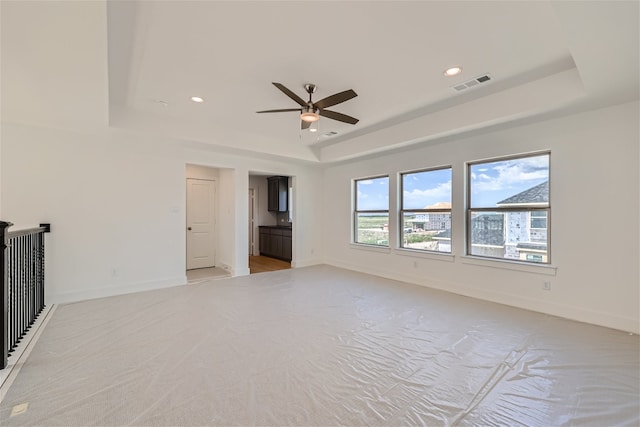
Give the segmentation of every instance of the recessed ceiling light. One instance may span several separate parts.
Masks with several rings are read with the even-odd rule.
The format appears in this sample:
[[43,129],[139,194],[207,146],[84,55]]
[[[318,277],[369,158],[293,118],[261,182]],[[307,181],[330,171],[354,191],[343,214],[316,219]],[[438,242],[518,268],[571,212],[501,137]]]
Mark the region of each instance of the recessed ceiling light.
[[200,97],[196,96],[191,97],[191,99],[193,102],[201,103],[204,102],[204,99]]
[[461,73],[462,72],[462,68],[457,66],[456,67],[452,67],[447,69],[443,72],[444,76],[450,77],[455,76]]

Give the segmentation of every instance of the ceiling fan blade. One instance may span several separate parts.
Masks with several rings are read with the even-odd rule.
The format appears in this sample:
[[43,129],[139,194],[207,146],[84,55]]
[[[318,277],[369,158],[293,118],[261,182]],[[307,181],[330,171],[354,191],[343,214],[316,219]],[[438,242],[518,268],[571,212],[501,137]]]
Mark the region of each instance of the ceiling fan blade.
[[314,106],[320,109],[323,109],[344,102],[357,96],[357,93],[351,89],[332,95],[314,103]]
[[284,93],[301,106],[305,106],[306,102],[301,98],[293,92],[280,83],[272,82],[272,84],[282,91]]
[[307,129],[311,126],[311,122],[306,122],[308,121],[301,120],[301,129],[303,130]]
[[331,119],[351,124],[355,125],[359,120],[353,117],[340,113],[328,110],[322,110],[322,109],[318,111],[320,115]]
[[287,109],[279,109],[269,110],[257,111],[257,113],[268,113],[283,112],[287,112],[296,111],[300,112],[302,110],[299,108],[291,108]]

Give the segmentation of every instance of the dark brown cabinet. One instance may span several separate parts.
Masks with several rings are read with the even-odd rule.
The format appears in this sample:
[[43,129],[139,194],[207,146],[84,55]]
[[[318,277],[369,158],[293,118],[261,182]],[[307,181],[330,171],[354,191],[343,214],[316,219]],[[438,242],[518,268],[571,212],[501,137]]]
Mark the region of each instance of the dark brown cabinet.
[[286,212],[288,209],[288,177],[284,176],[274,176],[268,178],[268,211],[275,212]]
[[283,234],[282,239],[282,253],[283,259],[285,259],[289,261],[291,261],[292,257],[292,242],[291,233],[289,230],[289,235],[287,236]]
[[289,261],[292,259],[292,234],[291,229],[287,228],[271,226],[259,226],[259,244],[260,254],[262,255]]

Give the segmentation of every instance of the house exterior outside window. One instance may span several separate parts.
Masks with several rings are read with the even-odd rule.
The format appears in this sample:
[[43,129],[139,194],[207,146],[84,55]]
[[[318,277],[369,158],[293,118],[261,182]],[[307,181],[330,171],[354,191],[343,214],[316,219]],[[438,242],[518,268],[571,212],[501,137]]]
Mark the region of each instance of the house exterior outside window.
[[509,158],[469,164],[469,183],[467,251],[469,255],[537,263],[549,263],[549,227],[550,209],[549,186],[549,153]]
[[451,253],[451,189],[452,171],[451,167],[443,167],[434,169],[401,173],[401,194],[399,218],[401,222],[400,230],[400,244],[402,248],[416,250]]

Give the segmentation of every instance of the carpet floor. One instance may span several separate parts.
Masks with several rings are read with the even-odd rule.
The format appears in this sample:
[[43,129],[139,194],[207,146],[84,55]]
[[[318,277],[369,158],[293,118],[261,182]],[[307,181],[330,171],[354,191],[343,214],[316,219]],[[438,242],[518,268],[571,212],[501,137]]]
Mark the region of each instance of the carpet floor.
[[59,305],[0,407],[0,425],[89,426],[187,426],[204,425],[389,426],[412,425],[457,426],[499,425],[520,426],[595,425],[640,425],[639,390],[639,336],[327,266],[314,266],[235,278],[214,280],[161,290]]

